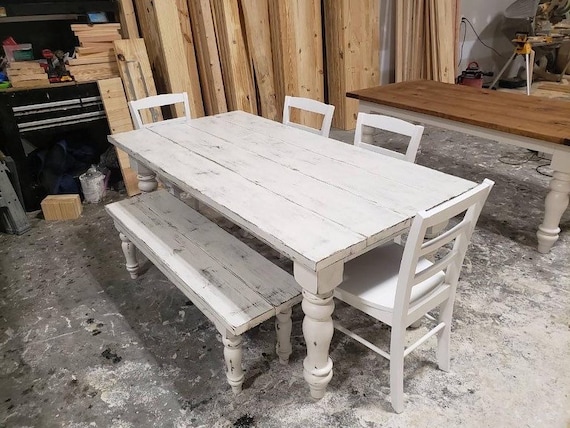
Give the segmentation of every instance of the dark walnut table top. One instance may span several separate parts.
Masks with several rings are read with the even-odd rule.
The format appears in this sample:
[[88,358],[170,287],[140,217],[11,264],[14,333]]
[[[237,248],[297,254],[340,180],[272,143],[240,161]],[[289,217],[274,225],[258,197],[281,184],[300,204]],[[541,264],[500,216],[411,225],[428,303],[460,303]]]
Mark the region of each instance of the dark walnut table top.
[[460,85],[421,80],[403,82],[348,92],[347,97],[400,109],[486,128],[558,144],[570,145],[570,101],[544,98],[509,92],[481,89]]

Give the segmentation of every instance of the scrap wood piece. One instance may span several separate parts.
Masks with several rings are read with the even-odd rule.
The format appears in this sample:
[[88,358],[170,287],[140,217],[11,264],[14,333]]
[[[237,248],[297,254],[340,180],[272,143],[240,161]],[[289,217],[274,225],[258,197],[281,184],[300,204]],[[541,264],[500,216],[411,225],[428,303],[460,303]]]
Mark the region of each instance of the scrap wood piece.
[[272,58],[271,43],[271,35],[269,17],[268,0],[241,0],[241,4],[243,12],[246,30],[246,37],[248,46],[253,62],[253,66],[255,77],[259,92],[260,112],[262,116],[272,120],[278,120],[279,115],[276,100],[274,76],[274,70]]
[[324,7],[328,93],[328,102],[336,106],[333,121],[333,127],[344,129],[351,129],[355,127],[358,110],[358,101],[346,98],[346,93],[350,91],[379,85],[380,67],[378,54],[380,47],[380,0],[325,0]]
[[239,10],[238,0],[210,0],[213,12],[215,28],[222,67],[226,97],[229,110],[242,110],[250,113],[257,114],[256,95],[253,83],[253,77],[244,37],[242,33]]
[[210,115],[227,112],[227,104],[217,43],[212,12],[209,0],[187,0],[188,9],[190,14],[190,21],[194,37],[200,81],[201,85],[204,105],[207,114]]
[[555,83],[543,83],[539,85],[537,89],[539,89],[558,92],[566,93],[570,93],[570,85],[567,85]]
[[[133,130],[132,120],[130,115],[122,82],[120,78],[111,78],[113,79],[100,80],[97,82],[111,133],[112,134]],[[140,193],[136,173],[131,167],[129,157],[126,153],[116,147],[118,160],[128,196],[132,196]]]

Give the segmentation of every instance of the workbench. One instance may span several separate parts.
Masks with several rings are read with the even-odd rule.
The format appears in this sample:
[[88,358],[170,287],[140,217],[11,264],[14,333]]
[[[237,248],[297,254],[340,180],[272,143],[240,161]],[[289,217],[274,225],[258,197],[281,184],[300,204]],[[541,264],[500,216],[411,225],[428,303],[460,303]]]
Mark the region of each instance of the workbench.
[[544,218],[537,231],[538,252],[547,253],[558,239],[560,231],[559,225],[561,218],[569,204],[570,180],[570,102],[537,97],[529,97],[523,94],[496,91],[430,81],[408,81],[349,92],[346,96],[359,100],[359,112],[379,113],[436,126],[553,155],[550,167],[554,170],[546,198]]

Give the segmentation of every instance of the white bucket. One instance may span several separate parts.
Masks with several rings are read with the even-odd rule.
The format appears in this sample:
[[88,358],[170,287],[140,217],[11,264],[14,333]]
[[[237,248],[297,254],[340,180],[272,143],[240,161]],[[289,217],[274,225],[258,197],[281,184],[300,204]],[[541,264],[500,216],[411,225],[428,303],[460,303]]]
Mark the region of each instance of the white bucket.
[[96,203],[100,202],[103,197],[105,193],[105,176],[93,166],[87,170],[87,172],[79,176],[80,181],[85,200],[85,202],[90,203]]

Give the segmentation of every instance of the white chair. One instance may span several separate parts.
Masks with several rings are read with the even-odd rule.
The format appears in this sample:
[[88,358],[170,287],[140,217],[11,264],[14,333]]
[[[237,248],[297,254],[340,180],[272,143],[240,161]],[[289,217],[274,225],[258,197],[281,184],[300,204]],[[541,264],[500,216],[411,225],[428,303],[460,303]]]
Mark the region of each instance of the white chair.
[[[327,137],[329,136],[331,126],[335,107],[316,100],[300,97],[285,96],[283,115],[283,124],[301,129]],[[320,129],[313,128],[308,126],[293,122],[290,121],[291,108],[295,108],[323,115],[323,121]]]
[[151,96],[131,101],[128,104],[135,129],[140,129],[151,125],[156,122],[153,114],[153,121],[149,123],[144,124],[141,115],[141,110],[158,108],[159,107],[181,103],[184,105],[184,117],[169,119],[167,121],[185,121],[191,119],[191,114],[187,92],[182,93],[164,94]]
[[[400,119],[382,115],[363,113],[358,113],[355,132],[354,145],[393,157],[411,162],[415,162],[416,157],[420,142],[424,129],[422,125],[416,125]],[[364,126],[388,131],[406,136],[410,138],[405,155],[398,152],[364,142],[362,140]]]
[[[462,264],[473,230],[486,199],[494,183],[488,179],[469,191],[428,211],[419,212],[413,221],[405,247],[393,243],[378,247],[346,263],[343,282],[335,291],[335,297],[391,327],[390,353],[386,352],[355,333],[336,323],[334,327],[390,361],[390,386],[392,406],[397,413],[401,413],[404,407],[403,384],[404,357],[432,336],[437,334],[437,358],[439,368],[445,371],[449,370],[449,347],[453,305]],[[435,324],[431,330],[410,346],[405,347],[406,328],[424,316]],[[459,215],[459,222],[433,239],[424,241],[427,228],[439,224]],[[442,252],[433,264],[425,256],[436,251]],[[439,307],[439,314],[437,320],[427,313]]]

